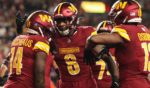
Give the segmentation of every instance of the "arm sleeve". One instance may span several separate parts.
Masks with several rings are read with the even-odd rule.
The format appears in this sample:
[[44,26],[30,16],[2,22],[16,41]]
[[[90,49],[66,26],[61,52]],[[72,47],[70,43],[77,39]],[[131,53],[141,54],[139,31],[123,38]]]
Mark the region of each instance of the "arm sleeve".
[[35,44],[33,48],[34,51],[37,52],[42,51],[46,53],[47,54],[49,54],[50,47],[47,43],[40,41],[39,41],[36,43]]

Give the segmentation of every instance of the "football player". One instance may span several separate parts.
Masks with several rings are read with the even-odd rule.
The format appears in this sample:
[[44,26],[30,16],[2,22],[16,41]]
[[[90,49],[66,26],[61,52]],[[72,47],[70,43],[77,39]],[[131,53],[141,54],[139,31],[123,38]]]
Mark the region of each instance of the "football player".
[[55,33],[56,32],[54,40],[55,40],[56,48],[55,56],[55,60],[59,68],[60,74],[60,79],[59,88],[96,88],[95,82],[93,79],[90,66],[83,62],[83,55],[87,37],[88,37],[92,34],[91,33],[95,31],[93,27],[89,26],[78,26],[78,19],[77,14],[78,16],[78,11],[76,7],[71,3],[67,2],[62,2],[64,3],[61,3],[55,8],[54,13]]
[[56,32],[54,40],[55,40],[56,48],[56,52],[54,53],[55,59],[56,62],[59,68],[60,75],[60,79],[58,85],[56,85],[60,88],[96,88],[96,85],[92,77],[90,66],[89,66],[84,63],[83,62],[83,53],[85,45],[86,39],[94,30],[94,28],[89,26],[77,26],[78,19],[77,14],[78,16],[78,11],[76,7],[71,3],[67,2],[63,2],[59,4],[58,5],[54,11],[54,15],[55,31]]
[[[0,86],[3,86],[7,80],[8,74],[8,66],[10,57],[10,53],[8,53],[8,54],[4,60],[3,61],[2,65],[0,67]],[[22,17],[20,12],[19,10],[16,14],[16,22],[17,28],[16,29],[17,35],[24,33],[23,32],[23,26],[27,17],[27,14],[26,14]]]
[[[92,72],[97,84],[98,88],[110,88],[111,86],[112,80],[111,82],[111,77],[105,62],[101,59],[98,61],[96,61],[96,63],[92,65],[91,66]],[[110,33],[113,28],[114,24],[110,21],[106,20],[107,21],[103,21],[99,23],[96,29],[96,33]],[[110,51],[112,55],[114,55],[114,50],[113,47]],[[113,59],[115,59],[114,56],[113,57]]]
[[[9,76],[7,81],[5,85],[4,84],[4,88],[50,88],[46,86],[48,85],[46,84],[50,82],[49,80],[48,82],[45,76],[47,72],[48,71],[44,69],[48,69],[50,68],[46,67],[47,63],[52,59],[52,57],[49,53],[49,43],[48,39],[50,38],[49,35],[51,34],[51,30],[53,25],[53,22],[51,16],[47,11],[39,10],[38,10],[29,15],[26,21],[25,25],[27,32],[26,34],[17,36],[12,42],[11,47],[10,57],[9,68]],[[49,57],[49,61],[48,59]]]
[[[27,18],[27,14],[26,14],[22,17],[20,12],[19,10],[16,14],[16,24],[17,26],[16,31],[17,35],[22,34],[23,34],[23,26]],[[3,59],[3,63],[0,68],[0,70],[2,71],[2,75],[0,72],[0,77],[2,77],[6,75],[8,68],[7,69],[10,57],[10,53],[8,53],[8,54],[4,60]]]
[[115,56],[117,59],[117,61],[119,64],[120,87],[118,88],[150,88],[150,83],[147,78],[148,74],[149,73],[150,73],[150,54],[149,50],[150,38],[150,32],[145,26],[141,24],[142,18],[142,12],[140,4],[137,1],[133,0],[118,0],[112,7],[110,12],[109,15],[117,25],[113,28],[112,33],[108,34],[99,34],[91,36],[88,40],[87,47],[89,47],[97,44],[112,45],[115,47]]

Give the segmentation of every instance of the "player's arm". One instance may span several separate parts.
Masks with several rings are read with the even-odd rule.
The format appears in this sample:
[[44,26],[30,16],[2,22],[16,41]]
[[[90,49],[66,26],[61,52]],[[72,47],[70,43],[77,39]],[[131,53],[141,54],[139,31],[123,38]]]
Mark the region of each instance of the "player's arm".
[[121,44],[127,42],[131,41],[130,40],[130,38],[128,34],[128,31],[121,26],[115,26],[111,32],[111,33],[104,34],[102,33],[98,33],[100,34],[90,36],[87,41],[87,45],[88,47],[94,44],[99,44],[110,45],[114,45]]
[[[94,56],[92,50],[93,49],[98,45],[104,45],[108,46],[108,45],[110,46],[114,45],[112,46],[117,45],[123,43],[124,43],[124,39],[117,33],[100,33],[96,35],[93,35],[89,36],[86,42],[84,53],[84,58],[85,62],[89,62],[93,63],[94,61],[95,60],[90,58],[95,58],[95,54]],[[105,50],[106,49],[102,50],[105,51]]]
[[37,52],[35,58],[35,68],[34,72],[35,78],[35,88],[45,88],[45,82],[44,78],[45,74],[45,63],[47,56],[47,54],[46,53],[41,51],[42,52]]
[[[98,45],[106,45],[107,47],[107,45],[111,46],[114,45],[112,46],[119,44],[124,43],[124,39],[117,33],[100,33],[98,34],[89,36],[86,42],[84,53],[84,58],[85,62],[89,63],[87,62],[91,63],[95,62],[94,57],[95,59],[95,55],[93,53],[92,49],[93,49]],[[94,59],[91,59],[92,58]]]
[[0,86],[3,86],[7,80],[8,76],[8,67],[10,55],[9,53],[8,55],[3,61],[2,65],[0,67]]
[[148,79],[150,82],[150,72],[148,75]]
[[0,68],[0,86],[3,86],[7,80],[8,76],[8,69],[6,65],[4,64],[2,64]]
[[7,75],[6,72],[7,74],[9,61],[10,56],[10,52],[8,55],[3,61],[2,65],[0,67],[0,77],[2,78]]
[[[85,48],[89,50],[85,53],[89,53],[90,49],[92,52],[92,48],[93,49],[100,44],[108,46],[106,45],[115,45],[119,44],[124,43],[124,40],[123,39],[119,34],[115,33],[109,33],[107,34],[99,34],[90,36],[87,41],[86,46]],[[104,53],[102,54],[104,55],[100,58],[104,58],[102,59],[107,63],[108,69],[110,72],[112,76],[113,81],[112,82],[112,88],[118,88],[119,85],[118,80],[119,79],[118,70],[116,65],[113,60],[109,54],[104,54],[108,52],[108,50],[104,48],[102,51],[99,52],[103,52],[101,53],[100,54]],[[87,59],[88,57],[88,56],[86,57]],[[91,59],[93,58],[88,58],[90,59]],[[98,50],[100,50],[99,48]]]
[[119,73],[118,68],[113,59],[112,60],[112,56],[108,53],[106,55],[105,53],[102,57],[102,58],[105,62],[107,65],[107,66],[112,78],[112,83],[111,88],[118,88],[119,86]]
[[3,63],[0,67],[0,78],[3,78],[5,75],[8,69],[6,65],[4,64]]
[[87,47],[90,47],[88,45],[96,44],[94,45],[100,44],[104,44],[105,45],[110,44],[114,45],[115,44],[119,44],[124,43],[124,39],[117,33],[113,33],[101,34],[102,33],[99,34],[90,36],[87,41]]
[[28,16],[26,13],[22,18],[21,13],[19,10],[16,14],[16,20],[17,30],[17,34],[22,34],[23,32],[23,26]]
[[53,64],[52,62],[53,68],[54,68],[57,75],[57,78],[60,79],[60,77],[58,65],[57,65],[55,60],[53,60]]
[[[108,65],[107,66],[112,78],[112,88],[118,88],[119,86],[119,73],[117,64],[115,63],[111,55],[112,54],[110,54],[108,49],[104,49],[107,48],[103,45],[96,45],[93,50],[94,51],[96,56],[98,56],[96,57],[104,60],[102,61],[106,61],[104,62]],[[102,53],[103,51],[103,55]]]

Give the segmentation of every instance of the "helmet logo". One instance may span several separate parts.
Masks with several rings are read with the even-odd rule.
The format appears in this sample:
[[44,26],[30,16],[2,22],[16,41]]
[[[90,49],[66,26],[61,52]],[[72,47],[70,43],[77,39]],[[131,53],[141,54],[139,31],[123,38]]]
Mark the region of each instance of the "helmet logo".
[[127,4],[127,2],[118,2],[120,3],[116,4],[115,8],[117,9],[115,10],[124,9]]
[[76,8],[72,6],[68,6],[67,8],[62,11],[62,14],[66,16],[70,16],[74,14],[76,12]]
[[52,20],[52,18],[50,16],[46,15],[44,15],[40,14],[39,16],[42,22],[51,22]]
[[75,13],[72,11],[73,10],[68,8],[62,11],[62,13],[63,15],[68,16],[73,15]]
[[77,11],[75,7],[71,5],[71,6],[68,7],[71,11],[76,12]]

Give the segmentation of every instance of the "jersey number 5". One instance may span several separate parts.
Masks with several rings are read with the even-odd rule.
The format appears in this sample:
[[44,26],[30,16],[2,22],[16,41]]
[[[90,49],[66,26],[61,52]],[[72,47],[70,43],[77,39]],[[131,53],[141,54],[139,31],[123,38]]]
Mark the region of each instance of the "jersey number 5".
[[149,57],[150,47],[150,43],[142,43],[141,45],[144,50],[145,55],[144,60],[145,60],[144,63],[144,71],[146,71],[150,72],[150,62]]
[[70,75],[76,75],[80,72],[80,68],[78,63],[77,63],[75,55],[71,54],[68,54],[64,56],[65,62],[66,62],[68,71]]
[[19,47],[17,48],[13,47],[12,49],[11,47],[11,52],[10,65],[10,75],[12,73],[12,69],[15,68],[16,70],[16,75],[20,75],[21,74],[22,62],[21,64],[22,60],[23,52],[23,47]]

